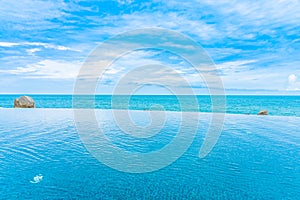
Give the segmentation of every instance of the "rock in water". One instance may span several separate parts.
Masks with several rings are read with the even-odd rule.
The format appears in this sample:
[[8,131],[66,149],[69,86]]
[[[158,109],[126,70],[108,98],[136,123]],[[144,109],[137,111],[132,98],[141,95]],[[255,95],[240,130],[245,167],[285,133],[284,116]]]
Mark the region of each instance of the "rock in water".
[[14,108],[18,108],[19,103],[19,99],[17,97],[14,101]]
[[268,115],[268,111],[267,110],[263,110],[259,112],[258,115]]
[[18,98],[14,100],[14,108],[35,108],[35,103],[33,99],[31,97],[27,96],[21,96],[18,100]]

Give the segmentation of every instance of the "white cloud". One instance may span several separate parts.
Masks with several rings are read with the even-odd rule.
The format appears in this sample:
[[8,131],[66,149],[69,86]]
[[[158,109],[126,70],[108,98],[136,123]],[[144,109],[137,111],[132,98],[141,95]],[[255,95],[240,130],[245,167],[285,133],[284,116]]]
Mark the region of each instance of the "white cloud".
[[122,5],[126,4],[130,4],[134,2],[134,0],[117,0],[118,3]]
[[19,67],[15,69],[9,70],[0,70],[0,73],[17,75],[21,75],[26,78],[53,79],[75,79],[78,74],[81,64],[80,62],[70,62],[55,60],[42,60],[42,61],[32,64],[30,64],[24,67]]
[[217,65],[218,70],[221,70],[222,74],[227,76],[228,74],[229,76],[232,75],[234,73],[235,73],[243,71],[248,71],[250,67],[249,65],[254,63],[258,61],[255,60],[239,60],[235,61],[231,61],[222,63]]
[[35,52],[38,52],[42,50],[39,48],[30,48],[32,49],[27,49],[26,52],[30,55],[34,55]]
[[[280,32],[285,31],[291,35],[294,30],[292,29],[298,29],[300,18],[300,1],[296,0],[263,1],[253,1],[247,0],[243,1],[231,0],[218,1],[204,0],[197,0],[195,1],[189,1],[185,2],[177,1],[167,1],[165,6],[167,9],[178,8],[181,15],[191,18],[196,17],[198,19],[193,21],[207,21],[198,18],[208,16],[212,17],[212,22],[216,23],[214,26],[215,40],[226,38],[231,37],[229,38],[250,39],[255,39],[257,35],[265,34],[271,36],[276,36]],[[193,27],[188,33],[194,34],[195,24],[192,23],[190,27]],[[189,9],[189,13],[185,11]],[[276,28],[281,27],[281,30]]]
[[[214,24],[208,24],[202,20],[195,20],[191,19],[189,15],[180,14],[173,12],[167,12],[153,12],[147,13],[145,12],[129,14],[125,14],[116,16],[108,16],[104,17],[94,16],[87,16],[87,19],[91,20],[95,23],[104,22],[107,24],[104,28],[90,30],[89,34],[94,35],[114,35],[122,33],[126,31],[134,30],[138,28],[149,28],[158,27],[163,28],[170,29],[184,33],[192,34],[193,36],[201,39],[205,42],[212,39],[223,38],[223,33],[219,32]],[[110,26],[111,23],[114,26]]]
[[103,73],[110,75],[114,75],[124,70],[126,68],[122,67],[117,68],[119,69],[114,68],[110,68],[104,71],[106,72]]
[[[60,11],[65,7],[65,4],[61,1],[54,2],[50,1],[28,0],[23,0],[21,1],[1,1],[0,4],[0,17],[1,21],[11,20],[28,23],[30,22],[30,24],[34,25],[33,21],[34,22],[40,21],[57,17],[58,17],[64,14]],[[30,19],[30,21],[27,20]]]
[[0,42],[0,47],[8,47],[19,46],[20,44],[19,43],[5,42]]
[[287,91],[300,91],[300,82],[297,82],[297,76],[294,74],[290,74],[288,77],[288,84]]
[[289,75],[288,79],[289,83],[295,83],[297,79],[296,75],[292,74],[290,75]]
[[[191,85],[202,86],[203,82],[202,77],[198,73],[190,64],[185,61],[179,64],[169,63],[165,60],[160,57],[162,52],[150,51],[139,51],[134,51],[121,57],[113,62],[111,66],[106,70],[99,83],[105,85],[108,83],[111,85],[117,84],[124,76],[128,76],[126,81],[122,84],[132,84],[136,85],[147,82],[153,84],[162,82],[170,86],[176,86],[180,87],[183,83],[179,81],[178,77],[181,76],[187,80]],[[170,67],[167,69],[163,67]],[[157,55],[160,55],[158,58]]]
[[[287,61],[295,62],[299,60],[294,52],[298,52],[297,39],[293,41],[289,38],[299,38],[300,4],[298,0],[286,0],[259,2],[255,1],[242,1],[228,0],[222,1],[200,0],[182,2],[176,1],[155,2],[155,9],[148,3],[142,10],[130,5],[134,0],[117,0],[121,6],[128,6],[129,12],[123,12],[119,10],[109,13],[98,15],[86,15],[82,12],[82,16],[78,16],[78,12],[73,13],[72,11],[81,11],[90,8],[94,5],[81,6],[71,2],[66,3],[59,0],[55,2],[47,1],[26,0],[22,1],[6,1],[0,2],[0,19],[8,31],[13,31],[31,35],[46,37],[45,32],[35,32],[42,29],[53,30],[67,30],[60,40],[59,45],[39,42],[17,42],[13,40],[4,41],[0,42],[0,47],[8,48],[10,52],[19,46],[27,48],[26,52],[30,55],[42,50],[49,49],[58,50],[62,57],[66,55],[62,51],[77,51],[66,46],[64,42],[73,46],[81,45],[80,49],[90,50],[95,43],[114,35],[138,28],[151,27],[159,27],[171,29],[191,36],[201,44],[208,46],[207,50],[218,63],[218,69],[222,72],[225,85],[229,88],[248,89],[266,89],[299,90],[300,85],[296,75],[299,71],[294,70],[296,65],[285,65]],[[51,56],[53,60],[43,60],[34,64],[21,65],[22,61],[16,59],[12,66],[21,66],[16,69],[6,70],[0,70],[2,73],[17,74],[21,77],[34,78],[74,78],[76,73],[80,66],[80,62],[70,62],[59,60],[53,55],[47,54],[47,58]],[[134,55],[119,61],[117,65],[113,66],[106,71],[104,78],[114,80],[135,66],[141,66],[147,64],[159,64],[168,65],[168,63],[132,54]],[[200,78],[194,74],[188,73],[186,67],[182,65],[174,68],[176,72],[185,73],[194,84]],[[165,78],[176,83],[169,73],[161,71],[161,78]],[[116,50],[106,52],[108,57],[114,57]],[[278,47],[282,48],[285,53],[290,55],[289,59],[285,54],[280,54]],[[273,63],[278,63],[282,66],[272,66]],[[81,25],[82,20],[89,25]],[[119,48],[127,44],[119,44]],[[147,76],[147,72],[139,75]],[[71,25],[65,26],[64,21]],[[289,48],[284,47],[290,42]],[[83,30],[78,32],[78,26]],[[75,41],[81,44],[71,44]],[[80,59],[74,55],[74,60]],[[10,56],[5,59],[13,60]],[[263,36],[262,40],[256,36]],[[46,41],[44,37],[39,41]],[[232,61],[226,61],[227,57]],[[31,57],[30,62],[34,62]],[[32,34],[29,30],[33,30]]]
[[197,0],[202,4],[206,4],[216,9],[223,14],[230,15],[234,17],[239,16],[236,20],[240,20],[242,21],[249,22],[257,24],[286,23],[286,24],[297,23],[299,22],[300,16],[299,9],[300,11],[300,2],[296,0],[290,0],[268,1],[261,2],[257,1],[243,1],[229,0],[221,1],[201,0]]
[[47,43],[35,42],[26,42],[24,43],[20,43],[20,45],[38,46],[41,46],[45,48],[52,49],[60,50],[64,51],[67,50],[71,50],[71,48],[59,45],[55,45]]
[[2,47],[6,47],[23,46],[39,46],[50,49],[54,49],[64,51],[68,50],[72,50],[71,48],[59,45],[55,45],[47,43],[35,42],[22,42],[18,43],[8,42],[0,42],[0,46]]

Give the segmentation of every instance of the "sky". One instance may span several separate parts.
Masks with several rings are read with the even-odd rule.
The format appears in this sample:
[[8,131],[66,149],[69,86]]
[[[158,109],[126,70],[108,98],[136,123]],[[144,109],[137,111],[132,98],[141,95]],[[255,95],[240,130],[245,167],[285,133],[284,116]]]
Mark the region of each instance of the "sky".
[[[93,51],[102,44],[116,36],[136,29],[153,28],[161,28],[177,32],[186,36],[201,46],[215,65],[216,71],[222,82],[226,94],[271,94],[300,95],[300,1],[294,0],[246,1],[222,0],[224,1],[193,0],[185,2],[177,1],[167,1],[103,0],[95,1],[67,0],[39,1],[35,0],[9,1],[0,0],[0,93],[5,94],[17,93],[24,94],[52,93],[57,94],[72,94],[74,90],[74,85],[80,70]],[[135,89],[141,93],[162,94],[171,92],[167,88],[182,88],[181,81],[177,81],[174,71],[182,75],[188,82],[193,91],[198,94],[204,94],[208,92],[204,81],[186,59],[171,52],[155,49],[139,49],[120,56],[105,71],[98,83],[96,93],[111,94],[124,76],[129,73],[131,78],[124,84],[139,83],[143,83],[145,87]],[[132,70],[145,65],[156,65],[145,70]],[[155,84],[161,82],[166,84],[162,86]],[[117,45],[121,48],[125,44],[121,43]],[[166,68],[156,66],[168,66],[170,70]]]

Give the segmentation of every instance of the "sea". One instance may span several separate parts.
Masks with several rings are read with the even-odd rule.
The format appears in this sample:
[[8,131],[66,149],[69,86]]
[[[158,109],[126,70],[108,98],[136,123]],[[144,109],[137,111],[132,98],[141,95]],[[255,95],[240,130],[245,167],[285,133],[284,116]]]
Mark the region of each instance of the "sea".
[[[108,95],[95,95],[93,107],[89,104],[73,105],[73,95],[30,95],[34,100],[37,108],[86,108],[107,109],[152,110],[179,111],[192,112],[212,112],[213,106],[211,96],[207,95],[199,95],[195,97],[198,101],[197,105],[188,103],[196,96],[154,95],[133,95],[129,97],[129,103],[127,100],[129,96],[123,95],[116,96]],[[274,96],[236,95],[230,95],[225,97],[226,99],[226,113],[237,114],[248,114],[255,115],[262,110],[268,110],[270,115],[279,116],[300,116],[300,96]],[[13,108],[14,99],[22,95],[0,95],[0,108]],[[218,108],[215,108],[214,112],[218,112]],[[112,97],[113,97],[115,98],[112,104]],[[219,112],[224,112],[224,110],[220,110]]]
[[[95,96],[95,109],[82,104],[73,106],[72,95],[32,95],[38,109],[13,109],[13,100],[21,95],[0,95],[0,172],[0,199],[151,199],[291,199],[299,199],[300,195],[300,97],[294,96],[226,96],[226,113],[212,113],[210,96],[197,96],[199,107],[180,102],[176,96],[131,96],[128,104],[128,97],[119,96],[113,105],[111,96]],[[215,138],[215,143],[210,143],[213,147],[204,157],[199,154],[205,142]],[[214,133],[217,124],[211,122],[215,116],[222,129],[219,135]],[[260,116],[256,114],[261,110],[269,110],[270,116]],[[163,122],[156,126],[151,126],[155,122]],[[129,113],[129,118],[122,117],[125,113]],[[193,97],[185,96],[187,102]],[[208,135],[211,127],[212,135]]]

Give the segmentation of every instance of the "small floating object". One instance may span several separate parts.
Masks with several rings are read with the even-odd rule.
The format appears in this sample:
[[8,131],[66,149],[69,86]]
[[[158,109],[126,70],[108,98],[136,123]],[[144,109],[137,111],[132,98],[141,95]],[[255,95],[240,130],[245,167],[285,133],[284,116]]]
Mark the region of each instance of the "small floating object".
[[41,182],[43,178],[44,177],[40,174],[38,175],[37,175],[33,178],[34,179],[29,182],[35,184]]

